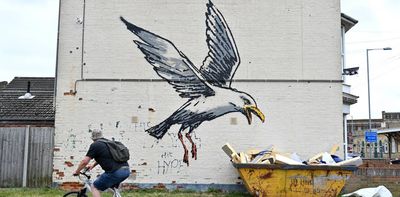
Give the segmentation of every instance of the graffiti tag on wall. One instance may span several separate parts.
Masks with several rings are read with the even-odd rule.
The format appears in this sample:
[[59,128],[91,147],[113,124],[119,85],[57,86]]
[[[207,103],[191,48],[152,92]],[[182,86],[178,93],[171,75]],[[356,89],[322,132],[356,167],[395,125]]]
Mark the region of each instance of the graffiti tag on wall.
[[157,162],[158,165],[157,170],[158,168],[157,172],[160,176],[161,173],[162,175],[174,173],[179,173],[181,168],[185,165],[182,164],[184,164],[182,160],[180,159],[175,158],[172,152],[163,152],[165,153],[161,154],[160,158]]

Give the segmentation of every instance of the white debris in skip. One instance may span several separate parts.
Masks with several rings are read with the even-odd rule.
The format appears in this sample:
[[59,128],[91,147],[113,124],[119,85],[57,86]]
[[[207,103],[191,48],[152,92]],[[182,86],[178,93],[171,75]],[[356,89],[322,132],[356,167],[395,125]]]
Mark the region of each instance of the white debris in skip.
[[229,156],[232,162],[237,163],[265,164],[275,164],[298,165],[319,165],[342,166],[360,166],[362,163],[362,159],[359,157],[352,158],[347,160],[342,160],[335,155],[339,148],[339,146],[335,145],[330,152],[321,152],[313,156],[306,160],[302,160],[297,153],[281,153],[276,151],[272,145],[268,146],[263,150],[255,149],[250,149],[239,153],[233,149],[233,147],[227,142],[222,148],[225,153]]

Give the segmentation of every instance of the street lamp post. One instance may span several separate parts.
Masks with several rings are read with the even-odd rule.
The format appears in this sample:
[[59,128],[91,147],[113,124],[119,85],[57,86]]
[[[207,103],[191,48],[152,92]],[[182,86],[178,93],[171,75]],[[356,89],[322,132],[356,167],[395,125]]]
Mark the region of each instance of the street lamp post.
[[[370,88],[369,71],[369,51],[376,50],[392,50],[392,48],[388,47],[384,47],[386,48],[380,48],[366,49],[367,65],[367,71],[368,89],[368,101],[369,119],[369,123],[368,121],[369,129],[369,133],[372,129],[371,120],[371,113],[370,96]],[[372,146],[368,141],[368,144],[370,144],[369,149],[370,154],[370,158],[372,158],[371,146]]]
[[372,128],[371,123],[371,114],[370,97],[370,87],[369,70],[369,51],[376,50],[392,50],[392,48],[390,47],[386,47],[384,48],[380,48],[366,49],[367,65],[367,72],[368,88],[368,102],[369,118],[369,130],[370,132]]

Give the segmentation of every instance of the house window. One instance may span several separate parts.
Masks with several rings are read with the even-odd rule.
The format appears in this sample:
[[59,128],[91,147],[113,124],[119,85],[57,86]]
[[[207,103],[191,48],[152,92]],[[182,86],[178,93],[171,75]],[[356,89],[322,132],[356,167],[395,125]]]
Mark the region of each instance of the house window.
[[392,151],[392,153],[396,153],[397,151],[397,147],[396,142],[394,138],[391,138],[391,143],[392,147],[391,145]]
[[380,159],[381,158],[383,158],[383,154],[384,150],[382,149],[384,149],[383,145],[382,140],[379,140],[379,146],[378,151]]
[[383,141],[379,140],[379,147],[377,142],[376,144],[375,142],[375,144],[377,147],[377,153],[381,152],[382,142]]
[[384,153],[388,154],[387,153],[389,152],[388,148],[388,144],[386,141],[384,144]]

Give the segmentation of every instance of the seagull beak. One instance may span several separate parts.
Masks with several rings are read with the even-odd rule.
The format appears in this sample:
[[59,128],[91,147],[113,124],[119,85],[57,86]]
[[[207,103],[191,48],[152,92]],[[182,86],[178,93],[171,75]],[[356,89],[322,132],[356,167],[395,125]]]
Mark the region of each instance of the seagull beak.
[[249,124],[251,124],[252,120],[252,113],[255,114],[263,123],[265,120],[265,115],[256,107],[258,106],[249,105],[245,105],[244,107],[244,111],[247,118]]

